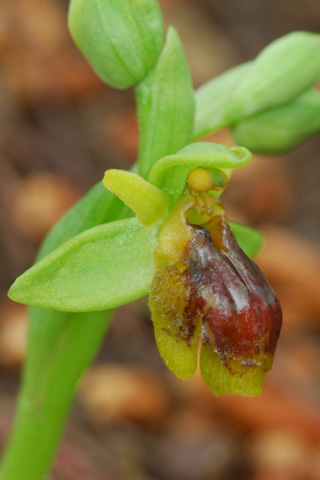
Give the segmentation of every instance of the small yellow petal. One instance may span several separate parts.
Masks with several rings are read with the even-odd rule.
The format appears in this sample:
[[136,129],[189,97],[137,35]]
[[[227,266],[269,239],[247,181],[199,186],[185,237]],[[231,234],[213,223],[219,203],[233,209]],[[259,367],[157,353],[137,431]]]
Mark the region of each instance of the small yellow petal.
[[136,213],[137,218],[142,225],[149,226],[159,223],[164,219],[167,213],[169,200],[167,195],[161,190],[148,182],[138,175],[124,170],[111,169],[106,171],[104,176],[103,183],[105,187],[116,195]]

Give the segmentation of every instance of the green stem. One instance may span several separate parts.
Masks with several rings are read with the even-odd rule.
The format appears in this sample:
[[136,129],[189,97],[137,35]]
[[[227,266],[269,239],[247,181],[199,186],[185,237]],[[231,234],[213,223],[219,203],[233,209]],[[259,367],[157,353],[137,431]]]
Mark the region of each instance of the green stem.
[[[99,312],[71,315],[66,313],[62,316],[60,312],[31,308],[29,354],[25,368],[23,384],[19,399],[18,411],[11,441],[8,445],[0,473],[0,480],[43,480],[45,476],[63,432],[63,428],[72,402],[78,382],[84,371],[93,359],[108,328],[112,312]],[[48,349],[48,341],[53,347]]]

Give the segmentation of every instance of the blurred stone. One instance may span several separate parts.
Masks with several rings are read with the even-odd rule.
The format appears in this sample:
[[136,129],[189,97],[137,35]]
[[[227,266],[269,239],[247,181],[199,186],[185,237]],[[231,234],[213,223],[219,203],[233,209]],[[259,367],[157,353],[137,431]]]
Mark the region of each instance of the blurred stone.
[[294,326],[311,324],[320,325],[320,306],[319,283],[320,261],[320,249],[315,245],[309,241],[285,229],[273,226],[265,226],[261,231],[265,236],[265,241],[264,246],[261,251],[255,259],[256,262],[263,271],[279,297],[282,305],[284,315],[283,328],[285,329]]
[[220,428],[218,422],[198,406],[188,404],[184,406],[179,405],[177,409],[166,420],[166,435],[159,444],[157,456],[159,464],[157,470],[162,478],[180,480],[201,480],[233,478],[241,473],[241,447],[236,441],[231,432]]
[[19,233],[25,238],[35,243],[39,243],[50,229],[57,221],[80,197],[80,193],[71,183],[61,176],[52,174],[35,174],[17,181],[10,195],[11,199],[10,206],[12,217],[12,221]]
[[21,367],[25,357],[27,345],[27,310],[25,306],[6,300],[0,303],[0,366],[7,369],[16,369]]
[[[228,188],[224,192],[222,198],[225,204],[228,215],[231,220],[242,222],[245,217],[249,223],[260,224],[266,222],[280,222],[287,219],[291,216],[293,209],[293,202],[294,198],[292,184],[288,175],[286,163],[278,157],[265,157],[253,154],[251,161],[246,165],[233,171]],[[224,129],[209,135],[204,140],[232,147],[236,144],[231,137],[228,129]],[[238,214],[235,218],[233,215],[233,210]]]
[[269,432],[265,432],[253,438],[250,446],[250,450],[249,454],[254,465],[264,476],[268,472],[269,478],[283,478],[293,480],[303,480],[309,478],[309,467],[312,460],[312,449],[310,443],[304,439],[285,430],[277,430]]
[[299,393],[301,396],[314,401],[320,403],[320,361],[319,334],[315,331],[301,330],[301,328],[287,333],[284,332],[280,339],[273,369],[269,375],[270,380],[279,387],[285,388],[288,392]]
[[7,84],[12,93],[23,103],[30,104],[44,103],[53,105],[57,103],[80,98],[84,95],[99,91],[104,87],[85,60],[73,45],[67,27],[67,10],[63,9],[61,3],[51,0],[30,0],[26,2],[22,0],[17,0],[13,3],[9,0],[2,0],[1,5],[0,40],[0,59]]
[[242,55],[243,59],[240,61],[248,61],[255,57],[260,51],[264,47],[272,41],[281,36],[296,30],[304,30],[318,32],[320,28],[319,9],[319,5],[318,0],[304,0],[302,4],[300,0],[282,0],[280,3],[276,0],[261,1],[251,0],[229,0],[226,2],[214,0],[201,0],[202,6],[207,8],[208,17],[212,17],[228,35],[233,44]]
[[166,25],[173,25],[177,30],[182,42],[195,87],[199,86],[235,65],[239,62],[234,46],[229,40],[228,36],[213,19],[208,18],[207,12],[194,2],[190,1],[175,0],[163,1],[164,9],[164,17]]
[[164,12],[164,13],[173,6],[179,5],[186,4],[190,2],[190,0],[159,0],[160,7],[161,7]]
[[313,452],[311,460],[310,458],[309,471],[310,479],[313,480],[319,480],[320,476],[320,445],[318,444],[313,448]]
[[320,412],[318,406],[318,402],[301,394],[298,390],[294,391],[288,389],[286,384],[279,385],[275,386],[270,380],[270,374],[267,374],[267,378],[264,384],[263,393],[255,398],[248,398],[235,395],[226,395],[222,397],[214,397],[204,384],[199,375],[194,375],[185,385],[187,395],[201,408],[211,412],[214,416],[233,428],[242,432],[251,429],[265,431],[275,429],[286,428],[302,436],[319,441],[320,439]]
[[65,441],[61,446],[53,466],[53,473],[57,475],[56,479],[63,480],[115,480],[112,474],[105,472],[103,475],[94,464],[95,459],[92,451],[88,450],[83,451],[83,448],[77,446]]
[[102,365],[93,367],[86,376],[81,386],[79,394],[79,398],[89,418],[95,425],[99,426],[128,421],[146,425],[155,423],[160,421],[165,413],[169,404],[169,398],[164,386],[159,378],[153,373],[141,368],[125,366],[104,366]]
[[136,159],[138,150],[138,126],[136,116],[134,110],[129,108],[122,108],[107,117],[105,121],[102,120],[99,128],[108,145],[110,145],[118,152],[123,155],[133,163]]
[[234,205],[246,214],[250,221],[255,223],[270,222],[278,222],[288,218],[292,211],[292,205],[293,201],[292,188],[289,181],[284,164],[277,158],[272,158],[258,157],[254,155],[252,161],[247,165],[241,168],[234,170],[229,187],[226,191],[223,197],[228,209],[228,204]]

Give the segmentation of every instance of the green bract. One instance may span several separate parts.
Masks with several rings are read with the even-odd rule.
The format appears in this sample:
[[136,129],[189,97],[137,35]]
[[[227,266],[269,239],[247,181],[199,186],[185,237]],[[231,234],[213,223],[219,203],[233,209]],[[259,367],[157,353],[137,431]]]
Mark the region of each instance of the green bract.
[[313,134],[319,130],[320,126],[320,92],[317,90],[308,90],[288,103],[273,109],[268,110],[248,118],[237,124],[232,128],[231,132],[235,141],[258,153],[283,153],[296,147]]
[[195,95],[196,103],[196,108],[195,123],[193,135],[197,138],[225,127],[229,125],[230,119],[229,111],[232,106],[231,99],[235,90],[252,67],[252,62],[248,62],[233,68],[210,81],[205,84],[197,90]]
[[[16,301],[40,307],[68,311],[93,311],[115,307],[140,297],[148,292],[153,274],[153,253],[157,245],[158,226],[149,227],[141,226],[135,218],[109,223],[92,228],[74,237],[40,261],[16,280],[9,293],[10,297]],[[206,142],[193,144],[174,155],[166,157],[155,164],[149,176],[149,183],[133,173],[112,170],[106,173],[106,183],[129,207],[133,208],[143,223],[149,224],[164,221],[169,199],[171,209],[184,188],[188,174],[197,167],[225,170],[230,174],[230,169],[239,167],[250,161],[250,154],[246,149],[238,147],[229,149],[225,147]],[[241,245],[249,255],[256,252],[261,244],[261,236],[250,229],[235,226],[235,234],[239,233]]]
[[275,41],[263,50],[253,63],[248,72],[235,90],[231,99],[232,105],[229,112],[230,124],[244,117],[269,108],[286,103],[313,85],[320,75],[320,35],[306,32],[294,32]]
[[166,42],[155,69],[146,79],[137,86],[136,93],[138,109],[137,110],[140,134],[139,153],[139,174],[146,178],[155,162],[166,155],[175,153],[191,141],[194,118],[195,103],[192,82],[182,45],[178,35],[174,28],[169,27]]
[[315,92],[310,93],[309,88],[318,80],[320,73],[320,35],[306,32],[294,32],[277,40],[265,48],[253,61],[236,67],[210,81],[198,89],[195,96],[196,102],[196,112],[193,136],[197,138],[216,130],[229,126],[233,126],[233,135],[237,143],[245,146],[254,152],[282,153],[293,148],[319,129],[318,118],[318,101]]
[[157,0],[71,0],[69,15],[69,27],[74,41],[103,81],[114,87],[121,89],[137,84],[147,75],[156,62],[161,51],[163,40],[163,25],[161,12]]

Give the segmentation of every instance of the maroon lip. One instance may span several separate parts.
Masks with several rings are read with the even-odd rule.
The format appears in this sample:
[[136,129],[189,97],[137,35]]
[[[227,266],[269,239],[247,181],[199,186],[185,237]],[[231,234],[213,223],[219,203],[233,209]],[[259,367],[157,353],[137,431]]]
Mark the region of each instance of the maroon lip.
[[260,269],[242,251],[226,219],[222,202],[206,192],[191,192],[187,187],[169,218],[160,231],[158,248],[155,252],[155,273],[151,287],[149,300],[158,348],[166,364],[179,378],[187,379],[193,374],[197,365],[198,341],[202,337],[200,364],[202,376],[209,388],[216,394],[234,393],[252,396],[261,393],[264,375],[271,368],[282,321],[282,315],[279,301]]
[[194,227],[194,236],[187,246],[184,252],[184,261],[188,267],[184,273],[184,282],[189,294],[184,311],[185,321],[201,314],[202,320],[202,335],[203,343],[215,349],[219,355],[221,361],[227,366],[230,359],[240,362],[244,366],[250,366],[259,365],[266,371],[270,369],[277,342],[280,333],[282,316],[280,304],[273,291],[261,271],[244,253],[239,246],[227,222],[220,225],[210,225],[210,231],[214,227],[214,236],[218,249],[207,230],[202,227]]

